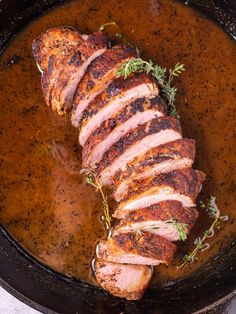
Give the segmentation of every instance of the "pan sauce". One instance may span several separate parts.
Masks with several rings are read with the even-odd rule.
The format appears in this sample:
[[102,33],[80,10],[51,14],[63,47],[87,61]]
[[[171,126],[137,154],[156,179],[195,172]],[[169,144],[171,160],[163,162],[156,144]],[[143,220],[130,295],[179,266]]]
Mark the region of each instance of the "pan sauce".
[[39,260],[56,270],[83,280],[94,283],[90,267],[90,262],[96,241],[105,235],[100,219],[101,211],[101,201],[91,188],[87,186],[78,172],[80,168],[80,150],[77,146],[77,131],[71,127],[67,116],[60,117],[45,106],[41,91],[40,76],[31,53],[31,42],[41,32],[55,25],[71,25],[77,28],[83,33],[90,33],[106,22],[116,21],[124,35],[140,49],[144,58],[150,58],[165,67],[171,67],[178,62],[185,63],[187,70],[176,82],[178,89],[177,105],[180,112],[184,135],[197,140],[197,156],[195,166],[207,173],[207,180],[203,187],[202,200],[210,194],[217,196],[217,203],[222,213],[229,215],[230,219],[210,241],[210,249],[199,255],[199,260],[183,270],[177,269],[183,255],[193,247],[193,241],[212,221],[202,212],[186,243],[179,244],[179,250],[171,267],[159,266],[155,273],[154,280],[164,285],[189,274],[215,257],[227,247],[236,235],[235,221],[236,215],[235,205],[236,201],[235,145],[236,111],[235,101],[236,71],[236,56],[235,43],[218,27],[195,11],[173,1],[132,0],[119,2],[111,0],[101,1],[88,0],[86,1],[74,1],[58,8],[32,23],[11,42],[0,58],[0,102],[1,106],[0,125],[0,219],[15,238],[20,243]]

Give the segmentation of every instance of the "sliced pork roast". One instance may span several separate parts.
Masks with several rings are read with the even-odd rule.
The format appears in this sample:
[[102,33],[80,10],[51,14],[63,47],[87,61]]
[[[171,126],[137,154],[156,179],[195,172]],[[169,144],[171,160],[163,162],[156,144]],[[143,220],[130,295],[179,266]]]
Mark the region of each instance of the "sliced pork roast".
[[104,121],[108,119],[117,111],[126,106],[127,102],[143,97],[147,96],[151,97],[157,96],[159,91],[157,86],[153,80],[150,76],[144,73],[139,73],[132,75],[126,79],[120,77],[112,81],[106,89],[100,94],[91,102],[83,113],[81,123],[81,127],[79,135],[79,143],[83,146],[89,137],[102,123]]
[[151,149],[145,153],[139,155],[133,160],[127,164],[125,168],[123,168],[117,172],[114,178],[115,193],[114,195],[115,199],[120,200],[120,195],[123,195],[133,180],[138,180],[157,175],[161,173],[168,172],[179,169],[191,167],[193,163],[195,156],[195,141],[190,139],[178,139],[180,140],[173,141]]
[[[100,31],[89,35],[82,35],[72,27],[54,27],[42,34],[33,43],[33,54],[41,74],[43,92],[47,104],[60,114],[72,111],[71,121],[74,126],[80,128],[79,142],[83,147],[83,167],[92,170],[103,185],[113,188],[113,197],[119,203],[113,216],[122,220],[115,226],[112,237],[107,240],[102,240],[97,244],[96,279],[103,288],[115,296],[124,297],[129,300],[139,300],[151,279],[152,271],[151,265],[169,264],[177,247],[172,242],[179,240],[178,224],[184,224],[188,234],[199,214],[194,208],[196,198],[201,189],[205,174],[191,168],[195,155],[195,141],[183,138],[179,121],[173,117],[167,116],[166,105],[159,95],[159,88],[153,77],[146,73],[132,73],[126,78],[117,74],[123,63],[138,56],[132,45],[110,47],[104,35]],[[54,159],[63,166],[67,175],[78,176],[76,163],[65,146],[55,144],[52,151]]]
[[128,212],[137,209],[150,206],[166,200],[176,200],[181,202],[184,207],[195,207],[195,201],[201,189],[205,176],[203,172],[195,170],[191,168],[187,168],[183,169],[177,170],[168,173],[164,173],[157,176],[148,178],[138,181],[133,181],[131,185],[127,189],[126,193],[122,195],[122,199],[118,205],[118,207],[114,213],[114,217],[120,218],[124,216],[124,212]]
[[90,167],[94,169],[101,159],[105,152],[123,136],[133,129],[140,125],[145,123],[155,118],[163,116],[166,112],[166,106],[164,102],[160,97],[161,96],[157,96],[153,98],[145,97],[139,98],[130,103],[123,108],[119,111],[114,113],[112,117],[102,123],[100,127],[96,129],[86,142],[82,152],[83,167],[86,168]]
[[132,161],[136,157],[140,154],[140,152],[144,153],[150,149],[159,145],[161,145],[170,141],[176,140],[182,138],[181,128],[178,120],[172,117],[161,117],[159,118],[155,118],[148,122],[139,126],[133,130],[129,132],[113,145],[104,155],[96,170],[104,186],[105,185],[111,185],[113,181],[113,178],[116,172],[126,166],[128,162]]
[[120,234],[113,237],[108,240],[101,240],[98,244],[96,249],[97,257],[102,260],[107,261],[119,263],[142,265],[151,265],[155,266],[163,263],[168,265],[171,261],[176,248],[174,244],[163,238],[156,235],[156,234],[148,232],[143,232],[142,234],[138,234],[130,233]]
[[106,51],[107,45],[107,40],[101,31],[90,35],[81,44],[75,52],[70,58],[64,59],[61,65],[61,70],[57,78],[49,96],[49,100],[52,106],[56,108],[60,108],[59,113],[67,112],[71,107],[75,92],[78,84],[82,78],[87,68],[93,60],[99,56]]
[[186,224],[186,233],[188,234],[193,226],[198,216],[198,212],[193,208],[184,208],[181,202],[175,201],[164,201],[157,204],[144,208],[132,211],[133,212],[128,213],[126,217],[121,217],[124,218],[115,228],[113,235],[114,236],[121,233],[134,233],[138,231],[147,231],[153,233],[166,239],[170,241],[179,241],[179,233],[174,222],[179,223]]
[[49,30],[37,37],[33,43],[33,54],[39,69],[42,75],[41,80],[43,92],[47,105],[52,107],[53,110],[61,114],[61,108],[53,105],[50,99],[51,91],[54,87],[56,80],[59,75],[64,60],[68,60],[72,57],[84,40],[84,36],[81,36],[77,31],[70,27],[56,27]]
[[107,49],[104,53],[93,61],[87,69],[87,70],[80,82],[79,82],[73,103],[73,109],[71,118],[73,126],[78,127],[83,112],[91,101],[108,86],[111,81],[117,76],[117,72],[123,63],[134,57],[138,56],[136,50],[130,45],[125,46],[115,46],[111,49]]
[[143,294],[147,287],[150,281],[153,272],[151,267],[143,265],[122,264],[100,261],[96,261],[96,269],[95,274],[97,282],[106,290],[113,295],[117,297],[124,298],[128,300],[138,300],[142,298]]

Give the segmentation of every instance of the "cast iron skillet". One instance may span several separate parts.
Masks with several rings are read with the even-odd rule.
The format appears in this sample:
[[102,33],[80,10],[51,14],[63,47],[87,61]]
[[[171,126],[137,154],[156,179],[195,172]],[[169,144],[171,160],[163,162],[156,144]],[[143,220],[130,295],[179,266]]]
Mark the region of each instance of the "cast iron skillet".
[[[44,313],[60,313],[65,314],[76,313],[85,314],[106,313],[159,314],[168,314],[175,313],[180,314],[191,313],[201,310],[202,313],[211,312],[211,308],[216,308],[218,313],[225,313],[226,302],[235,295],[236,281],[236,251],[234,242],[218,259],[213,259],[203,268],[190,277],[174,283],[164,288],[152,287],[148,290],[143,299],[137,302],[129,302],[112,297],[102,290],[76,280],[71,279],[49,270],[29,256],[11,237],[0,224],[0,284],[12,294],[24,302]],[[56,5],[63,4],[64,0],[23,0],[19,1],[11,0],[1,0],[0,5],[0,50],[2,50],[7,41],[18,32],[31,20]],[[218,23],[232,36],[236,39],[236,0],[190,0],[183,2],[203,11],[206,15]]]

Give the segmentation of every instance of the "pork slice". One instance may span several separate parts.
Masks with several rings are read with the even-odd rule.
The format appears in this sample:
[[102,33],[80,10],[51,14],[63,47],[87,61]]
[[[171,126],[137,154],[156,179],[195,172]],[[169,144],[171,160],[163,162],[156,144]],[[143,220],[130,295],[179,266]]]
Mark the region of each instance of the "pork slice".
[[130,44],[125,46],[115,46],[107,50],[101,55],[93,61],[87,69],[87,70],[80,82],[79,82],[73,103],[73,109],[71,119],[74,126],[78,127],[78,123],[80,120],[83,112],[91,101],[108,86],[111,81],[117,76],[117,72],[123,63],[136,56],[137,54],[135,49]]
[[99,32],[89,35],[81,44],[71,57],[64,59],[60,66],[60,72],[55,81],[53,87],[50,92],[49,97],[49,101],[51,104],[52,108],[56,108],[57,111],[60,115],[72,108],[71,107],[75,92],[78,84],[82,78],[87,68],[94,59],[98,57],[106,51],[107,45],[107,41],[103,33]]
[[97,282],[107,291],[111,294],[117,297],[124,298],[128,300],[137,300],[141,299],[151,279],[153,271],[151,267],[144,265],[139,265],[123,264],[115,263],[100,261],[96,261],[95,266],[96,270],[95,274]]
[[115,228],[112,236],[123,233],[134,233],[138,231],[147,231],[153,233],[166,239],[170,241],[176,241],[180,240],[180,235],[177,227],[179,223],[184,224],[184,231],[188,234],[193,226],[198,216],[197,210],[193,208],[183,208],[182,203],[177,201],[164,201],[157,204],[151,206],[128,212],[126,217],[122,217],[123,219]]
[[108,87],[93,100],[84,111],[81,120],[81,127],[79,137],[79,143],[83,146],[89,137],[102,123],[104,121],[110,118],[114,113],[127,105],[127,103],[139,98],[148,96],[149,97],[153,97],[158,95],[158,88],[156,84],[152,78],[148,75],[144,73],[137,73],[130,76],[126,79],[122,77],[117,78],[110,83]]
[[178,120],[172,117],[162,117],[153,119],[150,121],[137,127],[129,132],[113,145],[103,156],[96,169],[96,171],[102,183],[107,186],[111,185],[113,181],[113,178],[116,172],[126,166],[127,163],[131,161],[141,153],[145,153],[147,151],[152,148],[174,140],[180,139],[182,137],[180,124]]
[[145,97],[139,98],[130,103],[123,108],[119,111],[114,113],[112,117],[102,123],[100,127],[96,129],[86,142],[83,149],[83,154],[82,158],[83,162],[83,167],[86,168],[90,167],[94,169],[101,159],[105,152],[123,136],[133,129],[140,125],[145,123],[155,118],[163,116],[166,112],[166,106],[164,102],[160,97],[161,96],[157,96],[153,98]]
[[175,245],[167,240],[152,233],[148,232],[144,232],[141,234],[137,234],[129,233],[116,235],[108,240],[102,240],[98,243],[96,251],[98,258],[103,260],[112,262],[121,263],[141,265],[151,265],[155,266],[163,263],[168,265],[171,261],[174,253],[176,249]]
[[52,61],[52,57],[54,59],[53,63],[59,65],[66,56],[71,56],[83,41],[83,38],[78,31],[71,27],[67,26],[63,26],[57,27],[52,28],[41,34],[33,41],[32,48],[34,58],[41,73],[42,72],[51,70],[49,66]]
[[138,181],[134,181],[129,187],[119,203],[117,208],[114,213],[114,217],[118,218],[123,217],[125,211],[130,211],[153,205],[166,200],[176,200],[182,203],[183,207],[195,207],[195,201],[201,189],[205,176],[203,172],[195,170],[191,168],[184,168],[186,169],[175,170],[171,172],[161,174],[155,177],[151,177]]
[[195,156],[195,141],[190,139],[178,139],[178,140],[167,143],[157,147],[155,147],[144,153],[139,155],[133,160],[127,164],[125,168],[123,168],[117,172],[114,178],[115,193],[114,194],[115,199],[120,200],[122,195],[124,194],[133,180],[138,180],[157,175],[161,173],[170,172],[174,170],[191,167],[193,163]]
[[[49,30],[37,37],[34,41],[32,46],[33,52],[34,57],[37,65],[41,73],[41,80],[42,88],[45,100],[47,105],[50,106],[52,105],[50,99],[51,91],[54,87],[57,78],[61,70],[61,66],[65,60],[70,59],[77,49],[83,43],[84,39],[76,30],[70,27],[64,26],[66,27],[56,27]],[[52,107],[53,110],[57,111],[57,107]]]

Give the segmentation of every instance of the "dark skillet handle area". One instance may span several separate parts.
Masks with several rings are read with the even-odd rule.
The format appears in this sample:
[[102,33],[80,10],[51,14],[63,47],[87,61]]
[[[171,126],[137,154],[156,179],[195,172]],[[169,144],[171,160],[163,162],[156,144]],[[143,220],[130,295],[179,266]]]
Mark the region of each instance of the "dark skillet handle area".
[[[74,313],[86,314],[107,313],[118,314],[122,313],[133,314],[169,314],[174,313],[178,314],[193,313],[229,313],[227,309],[236,294],[236,256],[235,241],[226,251],[189,277],[174,283],[170,283],[163,288],[153,287],[149,288],[143,299],[137,302],[128,302],[111,296],[101,289],[67,277],[49,270],[43,265],[37,262],[22,248],[18,245],[0,223],[0,285],[23,302],[44,313],[58,313],[67,314]],[[8,41],[33,19],[55,6],[67,1],[60,0],[23,0],[19,1],[11,0],[1,0],[0,5],[0,52]],[[236,38],[236,0],[231,0],[191,0],[182,2],[199,10],[219,24],[231,36]],[[233,312],[236,313],[236,307]]]

